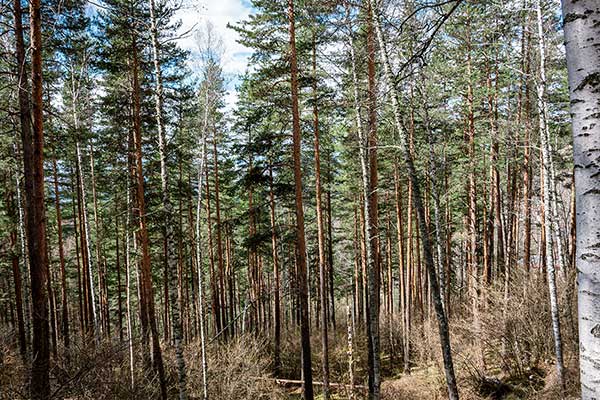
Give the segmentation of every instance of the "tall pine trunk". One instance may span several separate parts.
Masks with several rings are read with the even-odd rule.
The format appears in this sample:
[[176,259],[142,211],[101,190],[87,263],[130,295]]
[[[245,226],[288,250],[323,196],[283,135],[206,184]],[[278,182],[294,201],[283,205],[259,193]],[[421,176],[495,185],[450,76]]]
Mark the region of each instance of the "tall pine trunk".
[[327,316],[328,300],[325,252],[325,239],[322,194],[321,174],[320,151],[320,134],[318,104],[316,50],[316,40],[313,33],[312,63],[313,75],[313,118],[314,140],[315,174],[316,205],[317,221],[318,260],[319,270],[319,294],[321,302],[321,308],[320,306],[322,353],[323,383],[323,399],[329,400],[329,358],[328,335],[328,320]]
[[[165,374],[156,321],[153,290],[149,242],[146,219],[146,212],[142,152],[141,90],[139,79],[139,59],[136,33],[132,33],[131,51],[133,112],[133,127],[134,161],[136,181],[137,221],[139,228],[137,232],[139,244],[141,248],[141,265],[140,288],[142,311],[142,319],[143,339],[147,344],[150,337],[153,367],[158,375],[162,399],[167,400],[167,392]],[[150,349],[145,348],[146,358]]]
[[173,208],[169,188],[169,180],[167,160],[167,147],[163,114],[163,104],[164,100],[162,72],[160,61],[160,53],[157,22],[155,0],[150,0],[151,36],[152,42],[153,60],[156,83],[154,94],[156,118],[158,133],[161,180],[162,202],[162,209],[165,235],[169,288],[169,298],[171,306],[170,314],[172,321],[178,377],[179,400],[187,400],[186,371],[182,342],[181,302],[177,292],[180,285],[177,272],[178,259],[176,251],[173,224]]
[[46,238],[46,221],[44,199],[44,143],[43,120],[41,8],[40,0],[31,0],[30,5],[30,23],[31,83],[32,91],[30,100],[28,90],[28,79],[25,73],[25,49],[23,35],[21,1],[15,0],[14,5],[16,47],[19,87],[18,92],[25,184],[27,242],[30,268],[33,330],[30,393],[31,398],[35,400],[45,400],[50,398],[49,365],[49,349],[48,295],[47,288],[49,265]]
[[298,294],[300,302],[300,322],[301,336],[304,400],[313,400],[312,364],[311,359],[310,331],[308,309],[309,305],[308,298],[307,271],[306,251],[302,186],[301,143],[301,137],[300,118],[298,100],[298,69],[296,51],[294,0],[288,0],[289,35],[290,69],[293,136],[293,169],[295,188],[296,237],[296,256],[298,268],[297,281]]

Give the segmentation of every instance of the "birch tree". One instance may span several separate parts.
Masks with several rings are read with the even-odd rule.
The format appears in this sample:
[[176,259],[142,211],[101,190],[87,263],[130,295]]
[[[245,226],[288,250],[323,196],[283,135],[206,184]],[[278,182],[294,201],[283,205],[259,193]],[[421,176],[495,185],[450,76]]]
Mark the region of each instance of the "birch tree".
[[564,389],[564,373],[562,339],[557,294],[555,266],[561,264],[560,256],[555,264],[553,248],[553,238],[552,227],[554,222],[553,213],[555,205],[551,203],[552,182],[551,163],[550,159],[551,155],[549,142],[550,138],[548,124],[548,109],[546,101],[546,83],[545,50],[541,4],[541,0],[537,0],[536,6],[539,60],[539,76],[536,84],[539,119],[539,129],[542,159],[543,174],[542,178],[544,213],[544,228],[546,264],[550,299],[550,303],[556,360],[556,367],[560,384]]
[[395,127],[399,136],[401,149],[406,167],[413,187],[413,198],[418,218],[418,223],[423,243],[423,252],[433,298],[442,349],[448,393],[451,400],[458,400],[459,396],[456,381],[450,341],[448,321],[444,307],[435,265],[433,257],[433,245],[431,241],[429,229],[426,220],[425,211],[416,169],[408,144],[405,131],[402,125],[399,96],[388,54],[387,45],[382,31],[378,9],[371,9],[375,23],[375,27],[379,44],[379,52],[383,66],[385,79],[391,87],[391,96]]
[[576,265],[577,269],[579,340],[581,394],[582,400],[592,400],[600,397],[600,306],[598,299],[600,291],[600,181],[598,177],[600,173],[600,41],[600,8],[596,0],[563,0],[562,5],[571,107],[574,161],[576,209]]

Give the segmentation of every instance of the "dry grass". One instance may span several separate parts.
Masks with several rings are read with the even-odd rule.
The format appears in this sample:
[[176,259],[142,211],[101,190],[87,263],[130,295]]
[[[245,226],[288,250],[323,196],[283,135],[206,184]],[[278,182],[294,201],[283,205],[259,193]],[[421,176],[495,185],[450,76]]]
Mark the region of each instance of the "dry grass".
[[[72,349],[70,361],[60,356],[53,360],[50,373],[53,398],[74,400],[143,399],[155,399],[160,397],[158,381],[156,375],[142,367],[138,348],[135,361],[134,378],[135,385],[131,385],[128,348],[125,344],[104,342],[97,346],[90,345]],[[211,345],[208,350],[209,373],[208,378],[209,395],[211,399],[252,400],[275,400],[284,399],[284,391],[272,381],[255,378],[270,376],[271,360],[265,341],[251,336],[245,336],[228,342]],[[3,362],[0,366],[0,400],[27,399],[27,378],[28,372],[20,358],[15,352],[14,342],[9,335],[1,337],[6,339],[0,341]],[[200,347],[198,343],[187,345],[185,351],[188,376],[188,387],[190,399],[202,399],[202,380]],[[177,376],[173,349],[163,343],[169,398],[177,398]]]
[[[271,369],[271,361],[268,350],[268,343],[262,338],[246,335],[224,343],[216,344],[208,348],[208,356],[209,372],[208,379],[209,395],[211,399],[255,400],[276,400],[284,398],[284,393],[273,381],[256,378],[269,376]],[[202,389],[202,378],[200,348],[199,344],[192,344],[186,350],[186,354],[190,354],[188,373],[188,386],[191,395],[201,399]]]
[[[558,279],[566,373],[567,391],[562,395],[556,374],[547,285],[542,276],[534,275],[529,279],[517,272],[511,284],[511,295],[505,312],[504,292],[502,283],[486,288],[480,304],[480,329],[476,328],[471,312],[471,301],[465,293],[461,307],[453,308],[450,327],[456,372],[462,399],[473,400],[489,399],[522,400],[545,400],[577,398],[579,388],[577,356],[576,315],[573,290],[562,277]],[[411,334],[411,364],[414,368],[411,375],[404,375],[388,368],[382,389],[386,398],[408,398],[417,400],[424,399],[447,398],[444,383],[437,326],[434,317],[430,320],[426,314],[422,319],[416,314]],[[382,319],[382,337],[388,337],[391,331],[393,337],[401,337],[402,333],[398,325],[390,326]],[[390,351],[389,340],[382,339],[384,353]]]
[[[572,328],[573,304],[565,283],[561,282],[559,289],[567,371],[567,391],[562,395],[557,382],[546,284],[540,277],[529,280],[515,276],[508,311],[504,312],[504,295],[501,285],[487,288],[481,303],[481,329],[476,329],[471,315],[469,298],[463,298],[463,308],[454,307],[450,324],[456,372],[462,399],[545,400],[576,399],[578,394],[576,330]],[[135,386],[131,387],[127,346],[117,342],[104,342],[97,346],[74,346],[70,361],[60,356],[53,361],[51,372],[52,391],[60,398],[83,400],[124,399],[158,399],[158,385],[155,375],[141,367],[140,346],[136,344]],[[400,353],[402,333],[400,323],[382,316],[381,331],[383,383],[382,390],[383,399],[435,400],[447,398],[436,320],[426,315],[415,315],[410,339],[412,371],[410,375],[403,374]],[[208,347],[209,365],[209,393],[212,399],[242,400],[251,399],[268,400],[299,399],[298,386],[291,385],[284,387],[272,380],[272,340],[260,336],[246,335],[227,342],[213,343]],[[17,353],[13,332],[1,332],[0,337],[0,400],[26,398],[27,371]],[[331,330],[329,339],[331,382],[349,385],[346,332],[345,324],[339,324],[336,331]],[[281,353],[282,359],[281,378],[300,379],[300,340],[296,329],[291,327],[283,332]],[[185,347],[190,399],[202,399],[202,380],[200,346],[195,341]],[[367,385],[367,343],[363,328],[357,328],[354,340],[354,385]],[[175,361],[172,347],[163,345],[170,398],[177,398]],[[321,381],[321,344],[318,330],[313,329],[312,345],[314,380]],[[339,388],[333,392],[333,399],[348,399],[347,389]],[[364,394],[356,390],[357,399],[362,399]],[[320,387],[315,387],[316,396],[320,396]]]

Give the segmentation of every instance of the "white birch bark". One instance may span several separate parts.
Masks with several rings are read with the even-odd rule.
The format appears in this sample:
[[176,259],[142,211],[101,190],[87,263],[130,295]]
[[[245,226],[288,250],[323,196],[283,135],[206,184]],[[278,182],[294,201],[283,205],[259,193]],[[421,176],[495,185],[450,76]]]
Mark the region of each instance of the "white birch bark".
[[[21,259],[23,260],[22,269],[23,290],[26,337],[28,344],[31,343],[31,314],[30,297],[28,294],[30,291],[30,277],[28,265],[28,260],[26,248],[25,224],[24,219],[23,202],[21,194],[20,172],[18,170],[15,172],[16,186],[16,198],[18,210],[18,216],[19,222],[18,226],[19,230],[20,247]],[[15,147],[15,155],[16,154],[17,149]]]
[[413,188],[413,198],[418,215],[419,228],[423,243],[423,251],[431,288],[437,318],[445,370],[446,383],[450,400],[458,400],[459,398],[452,357],[448,323],[441,296],[439,283],[432,254],[433,247],[426,227],[425,216],[416,170],[410,152],[406,135],[401,123],[401,114],[399,98],[399,92],[396,86],[387,50],[387,44],[383,35],[378,10],[372,10],[376,33],[379,44],[379,50],[385,78],[390,87],[390,94],[394,116],[394,121],[400,142],[400,146]]
[[[82,163],[82,158],[79,140],[76,143],[76,149],[77,165],[79,176],[79,183],[81,190],[82,215],[83,219],[82,224],[86,241],[86,248],[83,250],[86,251],[88,263],[86,267],[88,271],[92,309],[94,324],[94,333],[96,342],[99,342],[99,325],[96,306],[94,283],[92,268],[93,261],[92,260],[92,255],[90,237],[90,230],[89,219],[87,215],[87,204]],[[75,129],[78,129],[78,119],[76,114],[74,114],[75,125]]]
[[546,99],[545,49],[541,5],[541,0],[537,0],[536,5],[539,60],[539,76],[536,83],[539,121],[539,129],[542,154],[543,175],[542,179],[544,212],[545,245],[547,276],[549,291],[552,325],[554,340],[557,372],[560,385],[564,388],[564,369],[561,332],[557,294],[555,266],[563,264],[559,256],[554,261],[553,252],[553,234],[552,230],[554,221],[551,197],[552,187],[551,180],[552,176],[551,172],[548,119],[548,109]]
[[204,108],[204,114],[201,138],[199,141],[200,154],[198,168],[196,222],[195,226],[196,232],[196,253],[198,288],[198,307],[200,316],[199,320],[200,330],[201,354],[202,372],[203,400],[208,400],[208,383],[207,379],[208,369],[206,353],[206,332],[205,325],[204,290],[203,267],[201,241],[202,237],[201,224],[202,201],[203,187],[203,179],[205,175],[206,159],[206,134],[208,126],[209,112],[209,91],[207,87]]
[[563,0],[562,4],[570,95],[570,103],[573,126],[576,214],[576,259],[578,290],[578,307],[581,396],[582,400],[600,399],[600,177],[600,23],[600,5],[597,0]]

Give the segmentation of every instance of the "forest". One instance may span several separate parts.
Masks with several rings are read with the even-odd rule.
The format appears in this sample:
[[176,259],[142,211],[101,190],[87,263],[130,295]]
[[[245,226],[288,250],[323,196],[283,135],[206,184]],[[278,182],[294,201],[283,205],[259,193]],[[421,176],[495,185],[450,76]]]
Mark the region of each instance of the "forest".
[[211,18],[200,18],[188,29],[181,20],[206,5],[200,0],[0,0],[0,399],[359,400],[502,400],[600,399],[600,4],[599,0],[367,0],[241,0],[238,4],[251,10],[246,18],[228,21],[226,28],[249,53],[244,72],[234,77],[225,70],[231,53]]

